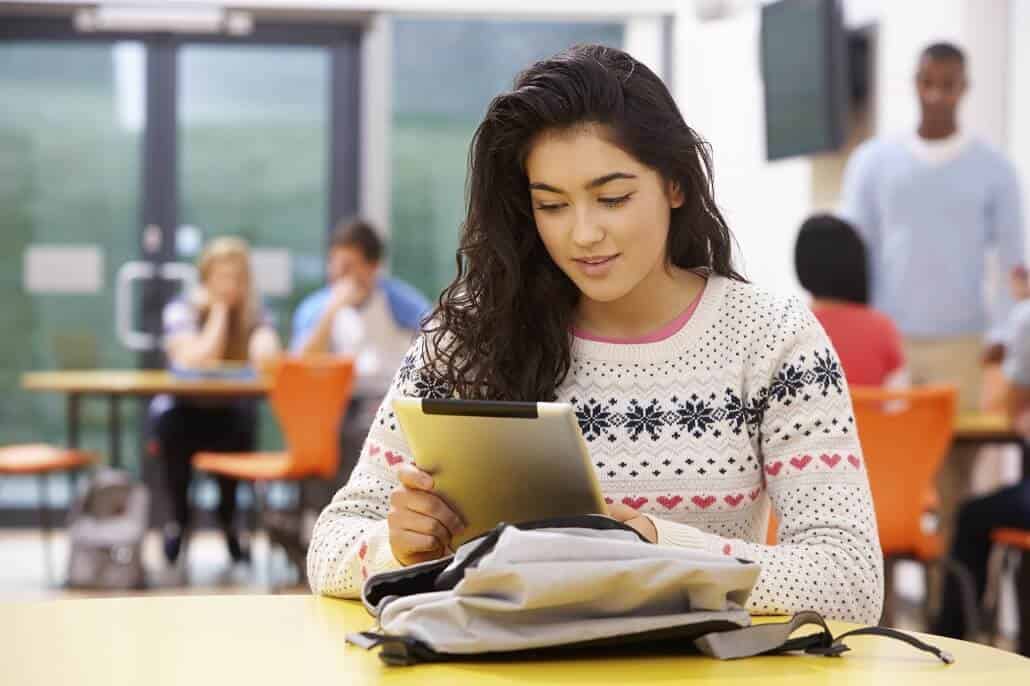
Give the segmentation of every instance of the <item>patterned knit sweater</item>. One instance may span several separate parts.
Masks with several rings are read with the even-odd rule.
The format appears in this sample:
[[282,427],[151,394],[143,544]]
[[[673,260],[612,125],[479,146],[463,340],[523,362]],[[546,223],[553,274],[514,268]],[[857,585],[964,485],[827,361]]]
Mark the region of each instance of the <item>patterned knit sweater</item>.
[[[751,285],[712,276],[692,317],[677,333],[659,342],[619,345],[575,338],[570,372],[558,390],[558,400],[573,404],[607,500],[626,504],[649,516],[657,528],[659,545],[684,546],[754,560],[763,570],[748,602],[753,612],[791,613],[810,608],[836,619],[874,624],[880,617],[883,594],[883,564],[866,471],[856,433],[848,390],[835,352],[817,321],[799,300],[777,298]],[[319,516],[308,553],[308,572],[314,592],[356,598],[367,576],[400,566],[390,548],[386,518],[389,494],[398,483],[393,469],[412,457],[389,404],[392,396],[447,397],[451,392],[423,365],[420,340],[410,352],[376,418],[351,478]],[[777,545],[765,545],[770,505],[778,520]]]

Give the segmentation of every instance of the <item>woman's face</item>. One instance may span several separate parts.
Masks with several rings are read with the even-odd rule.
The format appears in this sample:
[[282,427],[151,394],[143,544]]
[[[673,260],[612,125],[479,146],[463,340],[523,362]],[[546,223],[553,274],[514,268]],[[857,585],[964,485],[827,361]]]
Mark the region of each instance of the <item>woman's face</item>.
[[531,146],[526,162],[534,218],[540,236],[553,261],[576,285],[585,297],[598,302],[615,302],[631,293],[650,276],[664,269],[671,209],[682,204],[682,193],[664,181],[660,175],[602,137],[603,130],[596,124],[565,131],[543,133]]
[[212,300],[222,302],[230,307],[239,306],[244,300],[249,287],[248,270],[242,260],[235,258],[229,257],[214,261],[206,277],[205,284]]

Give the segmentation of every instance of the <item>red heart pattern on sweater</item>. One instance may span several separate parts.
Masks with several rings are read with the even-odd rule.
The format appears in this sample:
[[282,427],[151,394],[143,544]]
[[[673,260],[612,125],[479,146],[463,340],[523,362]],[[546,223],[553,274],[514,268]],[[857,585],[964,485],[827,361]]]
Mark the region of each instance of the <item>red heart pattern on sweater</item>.
[[772,476],[777,476],[781,469],[783,465],[783,463],[779,461],[774,462],[774,463],[766,465],[765,468],[766,473]]
[[625,497],[622,499],[622,503],[634,509],[638,509],[648,502],[648,498],[644,497],[633,498],[629,497]]
[[403,461],[403,457],[402,456],[391,451],[386,451],[384,455],[386,460],[391,467]]
[[670,510],[676,507],[683,499],[680,495],[675,495],[673,496],[660,496],[655,500],[664,507]]
[[820,456],[820,460],[830,468],[835,468],[842,458],[839,454],[828,455],[824,454]]
[[744,498],[744,494],[737,494],[733,495],[728,495],[724,497],[724,501],[732,507],[737,507]]
[[368,549],[367,542],[363,542],[360,548],[358,553],[359,559],[363,559],[366,557]]
[[694,496],[690,499],[694,504],[703,509],[706,509],[716,502],[716,497],[711,495],[705,496]]
[[380,446],[370,442],[369,447],[369,453],[372,457],[378,455],[381,450]]
[[853,455],[848,455],[847,459],[850,464],[855,468],[860,470],[861,464],[861,459]]
[[810,455],[801,456],[792,458],[791,457],[790,464],[799,470],[804,470],[812,460],[812,456]]
[[732,554],[732,548],[730,544],[725,544],[722,549],[723,554],[728,556]]
[[753,501],[757,500],[761,493],[761,488],[757,488],[749,493],[749,498]]
[[614,502],[611,498],[606,496],[604,499],[605,503],[610,505],[614,503]]

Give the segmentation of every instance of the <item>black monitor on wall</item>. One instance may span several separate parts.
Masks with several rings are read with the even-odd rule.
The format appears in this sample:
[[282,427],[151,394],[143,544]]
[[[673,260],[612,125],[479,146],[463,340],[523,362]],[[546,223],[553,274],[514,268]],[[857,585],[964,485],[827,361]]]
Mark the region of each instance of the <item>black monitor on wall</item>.
[[844,28],[841,6],[838,0],[781,0],[761,7],[761,59],[764,94],[767,158],[773,160],[840,149],[846,140],[849,114],[848,37]]

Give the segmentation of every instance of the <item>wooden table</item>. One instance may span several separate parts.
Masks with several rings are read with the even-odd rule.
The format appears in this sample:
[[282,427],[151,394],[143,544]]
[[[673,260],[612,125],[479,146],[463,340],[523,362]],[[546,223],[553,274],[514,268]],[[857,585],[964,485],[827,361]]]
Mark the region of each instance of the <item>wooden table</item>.
[[91,370],[87,371],[58,371],[25,373],[21,378],[21,385],[24,390],[43,392],[57,392],[66,394],[67,447],[78,447],[80,430],[80,400],[82,396],[91,395],[107,396],[109,404],[108,421],[110,464],[116,467],[121,465],[120,433],[121,429],[120,401],[123,396],[150,397],[163,394],[197,397],[261,397],[268,391],[268,382],[261,378],[246,380],[206,379],[185,380],[163,370]]
[[[668,684],[677,683],[761,686],[865,685],[1030,684],[1030,659],[982,645],[935,637],[927,639],[956,656],[956,663],[949,666],[902,643],[884,638],[856,637],[846,640],[853,651],[839,658],[808,656],[763,657],[724,662],[701,656],[634,658],[599,655],[593,658],[498,663],[474,662],[398,667],[385,667],[374,654],[344,643],[347,633],[369,629],[373,622],[357,602],[298,595],[65,600],[42,603],[0,605],[0,659],[4,683],[21,686],[71,684],[83,686],[132,684],[193,686],[239,684],[250,686],[295,684],[456,686],[462,684]],[[849,625],[830,623],[835,634]]]
[[963,413],[958,416],[955,427],[955,441],[960,442],[991,443],[1017,443],[1022,445],[1023,439],[1015,430],[1007,416],[1001,413],[970,412],[972,413]]

